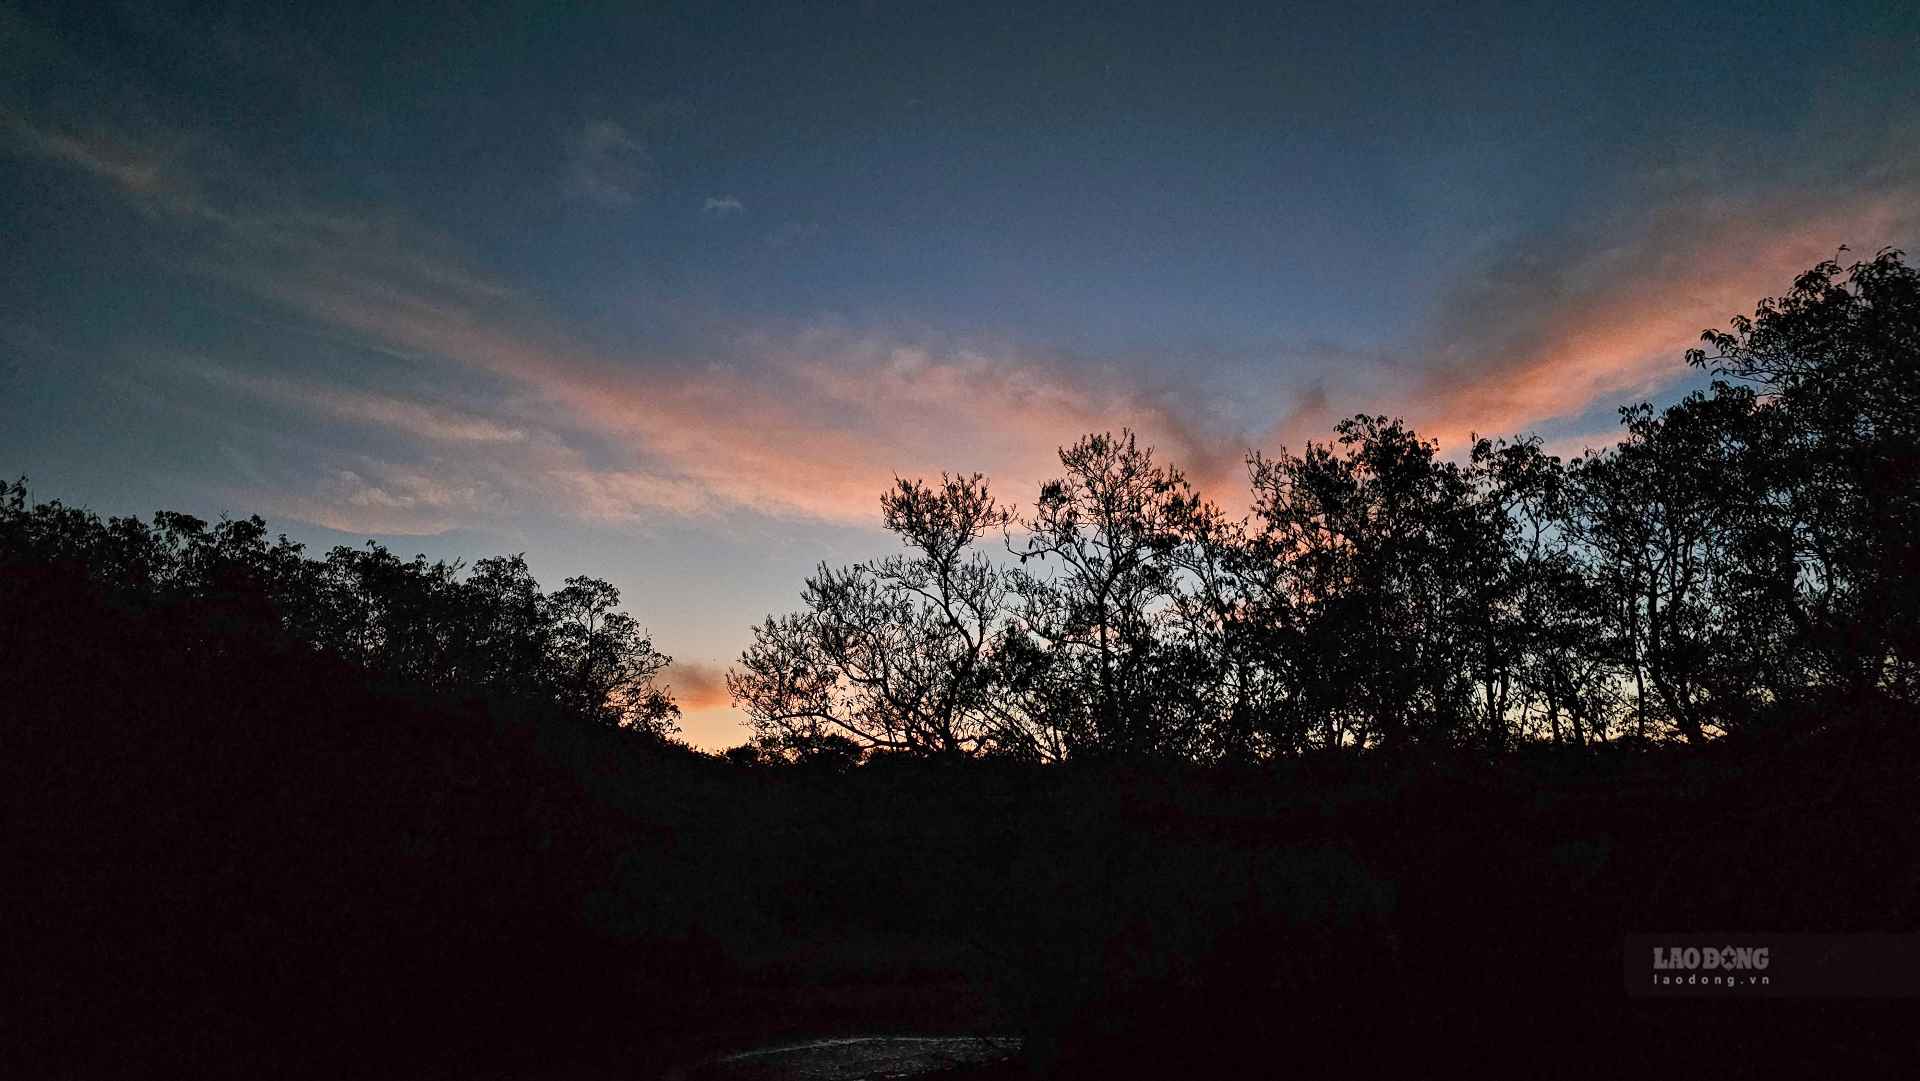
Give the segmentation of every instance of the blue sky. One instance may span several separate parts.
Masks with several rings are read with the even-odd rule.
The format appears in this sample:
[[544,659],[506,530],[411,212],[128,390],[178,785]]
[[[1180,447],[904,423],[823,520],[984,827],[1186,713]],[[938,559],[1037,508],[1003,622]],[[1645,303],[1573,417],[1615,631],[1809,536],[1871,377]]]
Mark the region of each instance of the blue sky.
[[1322,438],[1341,414],[1397,412],[1452,448],[1469,432],[1539,431],[1566,451],[1607,439],[1617,404],[1683,390],[1682,349],[1837,247],[1913,246],[1920,229],[1920,16],[1912,4],[1630,5],[1245,5],[485,5],[173,6],[0,5],[0,468],[31,475],[37,492],[109,512],[253,513],[314,546],[377,536],[406,553],[471,557],[521,549],[549,585],[574,572],[611,578],[677,665],[690,739],[715,747],[741,738],[717,679],[761,615],[789,607],[811,566],[886,553],[876,502],[891,476],[983,469],[1014,502],[1029,500],[1056,447],[1090,430],[1132,425],[1230,505],[1242,453]]

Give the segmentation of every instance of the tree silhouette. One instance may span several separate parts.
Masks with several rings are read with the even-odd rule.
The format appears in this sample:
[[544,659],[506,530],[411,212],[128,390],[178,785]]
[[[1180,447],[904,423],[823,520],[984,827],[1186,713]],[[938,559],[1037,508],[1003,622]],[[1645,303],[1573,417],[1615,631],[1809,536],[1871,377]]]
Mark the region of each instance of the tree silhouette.
[[1055,732],[1068,754],[1151,756],[1189,752],[1196,735],[1189,716],[1176,707],[1177,691],[1194,674],[1180,671],[1179,654],[1167,647],[1165,632],[1176,590],[1175,550],[1181,545],[1180,527],[1192,517],[1197,498],[1179,471],[1157,462],[1129,431],[1089,436],[1059,453],[1065,475],[1042,485],[1021,545],[1011,546],[1022,563],[1056,564],[1058,572],[1044,579],[1028,574],[1020,577],[1022,617],[1031,634],[1045,642],[1053,660],[1047,677],[1052,685],[1035,720]]
[[1419,439],[1399,421],[1359,415],[1337,426],[1340,454],[1330,445],[1310,444],[1302,457],[1252,458],[1257,545],[1298,612],[1302,630],[1293,639],[1308,652],[1306,694],[1318,719],[1314,738],[1324,747],[1452,739],[1466,727],[1470,672],[1485,672],[1491,650],[1479,628],[1488,624],[1494,571],[1490,528],[1474,502],[1471,478],[1463,468],[1436,458],[1436,445]]
[[1733,319],[1732,330],[1703,333],[1706,348],[1689,350],[1688,361],[1753,386],[1760,400],[1755,409],[1777,421],[1778,455],[1768,464],[1768,500],[1783,516],[1776,548],[1793,560],[1792,600],[1782,605],[1821,676],[1856,698],[1883,693],[1905,701],[1914,700],[1920,621],[1920,412],[1920,274],[1891,248],[1844,270],[1831,259],[1799,276],[1785,297],[1763,300],[1752,316]]
[[1005,689],[1002,657],[1011,627],[1008,608],[1009,579],[973,546],[1008,520],[979,475],[943,476],[938,486],[902,479],[882,499],[882,522],[908,548],[907,553],[838,570],[822,565],[803,590],[804,613],[763,623],[728,686],[747,711],[763,744],[805,757],[834,739],[849,740],[860,750],[875,748],[948,756],[1020,751],[1028,743]]
[[1578,542],[1571,501],[1575,495],[1567,469],[1559,458],[1545,454],[1536,437],[1513,440],[1478,440],[1472,453],[1472,468],[1502,552],[1488,609],[1481,615],[1485,633],[1497,645],[1487,651],[1485,706],[1490,753],[1506,748],[1508,721],[1519,735],[1544,729],[1551,741],[1584,744],[1589,737],[1605,738],[1615,700],[1617,661],[1605,604],[1597,591],[1586,549]]
[[[1920,424],[1915,389],[1920,287],[1896,250],[1843,270],[1829,260],[1725,332],[1710,332],[1688,361],[1730,377],[1661,411],[1646,403],[1623,408],[1621,441],[1567,463],[1544,453],[1538,437],[1472,441],[1465,462],[1450,461],[1397,418],[1357,415],[1299,456],[1251,454],[1252,514],[1235,521],[1127,432],[1089,435],[1059,452],[1063,475],[1042,485],[1030,514],[1016,518],[995,506],[981,477],[901,482],[883,498],[883,520],[912,554],[817,574],[806,583],[805,612],[763,624],[731,684],[764,741],[808,742],[836,733],[865,748],[920,754],[1250,761],[1319,749],[1449,747],[1499,755],[1525,740],[1681,739],[1693,743],[1809,715],[1821,695],[1914,701]],[[998,527],[1019,567],[998,567],[970,547]]]
[[[670,662],[618,606],[618,589],[596,578],[573,578],[558,592],[543,595],[521,556],[482,559],[468,575],[459,563],[401,560],[379,544],[337,547],[316,561],[283,536],[269,542],[265,522],[257,517],[213,523],[180,512],[157,512],[151,525],[132,517],[101,518],[55,501],[32,504],[23,479],[6,487],[0,506],[0,558],[22,565],[63,565],[116,591],[130,605],[192,604],[218,612],[234,626],[273,625],[314,651],[346,660],[385,679],[447,690],[478,690],[551,704],[582,720],[631,728],[662,740],[677,731],[678,706],[656,680]],[[203,633],[200,623],[186,622],[182,633]]]
[[576,575],[548,599],[554,631],[552,656],[559,670],[558,681],[563,697],[582,713],[608,723],[663,735],[672,731],[680,711],[665,690],[654,685],[655,678],[671,663],[671,658],[655,650],[632,616],[617,609],[621,593],[607,581]]

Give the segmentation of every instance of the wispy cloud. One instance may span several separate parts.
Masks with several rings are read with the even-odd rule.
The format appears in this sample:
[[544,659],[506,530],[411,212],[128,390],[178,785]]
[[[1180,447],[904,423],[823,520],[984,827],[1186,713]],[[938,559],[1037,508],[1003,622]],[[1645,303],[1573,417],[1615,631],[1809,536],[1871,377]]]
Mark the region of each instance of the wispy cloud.
[[730,195],[710,196],[705,199],[702,212],[714,216],[726,216],[743,212],[745,208],[739,199]]
[[506,492],[472,478],[452,477],[429,462],[416,466],[404,466],[367,459],[356,469],[336,469],[318,480],[309,493],[277,493],[265,509],[333,529],[355,533],[428,533],[449,530],[478,517],[491,518],[507,512],[512,504]]
[[1475,253],[1471,267],[1437,292],[1430,317],[1410,339],[1381,350],[1367,363],[1327,364],[1264,434],[1263,443],[1298,446],[1308,438],[1324,439],[1334,420],[1359,411],[1402,414],[1446,450],[1462,450],[1470,433],[1499,436],[1578,416],[1594,408],[1643,400],[1688,375],[1681,356],[1708,327],[1724,327],[1731,316],[1750,313],[1757,300],[1783,291],[1797,273],[1850,244],[1857,249],[1920,238],[1920,166],[1891,164],[1844,177],[1800,176],[1792,182],[1744,191],[1706,174],[1668,192],[1650,194],[1608,215],[1561,224]]
[[[746,332],[714,341],[698,360],[623,352],[589,344],[441,236],[404,219],[350,214],[236,174],[203,186],[184,157],[105,131],[46,130],[12,119],[14,144],[103,180],[130,200],[214,227],[181,264],[267,304],[318,333],[508,387],[511,406],[485,412],[257,373],[214,376],[241,392],[414,439],[412,462],[335,462],[299,496],[307,519],[348,529],[444,526],[524,508],[608,522],[748,513],[870,525],[891,478],[956,469],[988,471],[1004,497],[1023,501],[1056,467],[1055,448],[1085,432],[1131,426],[1215,494],[1232,500],[1244,449],[1324,437],[1338,415],[1364,410],[1402,413],[1425,433],[1457,446],[1467,432],[1506,433],[1656,390],[1703,327],[1719,324],[1845,241],[1866,245],[1914,234],[1919,190],[1910,169],[1882,171],[1853,184],[1722,194],[1697,185],[1610,220],[1584,223],[1493,251],[1446,290],[1424,328],[1363,364],[1346,355],[1288,393],[1262,387],[1270,416],[1245,430],[1208,407],[1189,368],[1176,373],[933,333],[823,325]],[[571,133],[568,160],[573,193],[606,204],[632,197],[651,173],[644,146],[621,125],[597,120]]]
[[[581,517],[614,521],[745,512],[868,524],[894,473],[983,468],[999,476],[1003,492],[1021,496],[1051,468],[1054,448],[1088,430],[1132,424],[1177,457],[1226,460],[1237,454],[1122,371],[939,340],[824,327],[742,335],[719,345],[726,362],[698,365],[649,356],[609,354],[580,343],[514,292],[474,272],[444,243],[392,220],[378,225],[322,215],[290,214],[229,225],[224,242],[188,261],[194,269],[277,307],[331,339],[361,342],[393,357],[417,357],[479,373],[517,389],[514,418],[482,417],[395,397],[231,371],[213,375],[234,388],[357,424],[379,424],[415,438],[476,444],[524,445],[534,429],[599,445],[594,459],[541,446],[522,450],[519,467],[542,506]],[[444,510],[453,504],[372,482],[369,491],[340,499],[357,510]]]
[[103,132],[77,133],[37,128],[16,117],[0,117],[6,120],[20,147],[109,181],[130,193],[149,194],[162,186],[164,165],[148,148],[130,143]]
[[612,120],[601,118],[586,121],[568,131],[563,138],[563,162],[562,191],[566,196],[609,207],[627,206],[650,188],[657,174],[655,162],[646,145],[626,127]]
[[37,119],[0,101],[0,149],[65,165],[112,187],[131,204],[146,212],[212,219],[226,224],[231,220],[201,197],[196,177],[184,160],[189,149],[185,137],[156,127],[137,135],[104,123],[67,125]]
[[1860,191],[1746,200],[1674,203],[1610,224],[1608,238],[1583,245],[1508,251],[1484,273],[1459,284],[1442,303],[1446,315],[1429,328],[1418,354],[1425,362],[1414,377],[1405,403],[1436,436],[1459,441],[1470,431],[1499,433],[1578,413],[1595,403],[1640,400],[1684,374],[1680,354],[1708,327],[1722,327],[1732,315],[1748,313],[1759,298],[1780,293],[1798,272],[1834,254],[1843,243],[1868,244],[1913,233],[1920,224],[1920,187],[1902,192]]
[[[1238,432],[1199,412],[1179,394],[1156,393],[1136,370],[943,340],[827,326],[741,336],[724,346],[728,363],[700,365],[602,353],[581,344],[531,310],[498,300],[500,290],[467,291],[463,270],[419,277],[390,266],[385,277],[344,276],[323,265],[252,270],[231,280],[312,320],[404,353],[434,357],[510,381],[543,409],[534,421],[618,446],[623,464],[544,469],[545,485],[578,516],[607,520],[749,512],[869,525],[891,477],[953,469],[986,470],[1004,495],[1023,501],[1056,467],[1053,450],[1084,432],[1131,426],[1230,505],[1237,497],[1239,456],[1249,446],[1325,437],[1336,416],[1360,410],[1397,412],[1456,450],[1469,432],[1504,433],[1646,393],[1681,371],[1678,356],[1707,325],[1718,325],[1848,238],[1887,236],[1908,221],[1895,203],[1866,201],[1839,212],[1795,218],[1782,208],[1771,226],[1749,227],[1715,216],[1689,233],[1651,223],[1642,246],[1570,256],[1558,270],[1521,265],[1457,287],[1457,314],[1430,325],[1400,358],[1353,379],[1334,373],[1290,399],[1276,399],[1274,427],[1259,433]],[[390,406],[359,401],[327,405],[404,427],[414,418]],[[1733,243],[1750,230],[1766,242]]]
[[465,411],[403,399],[389,395],[342,389],[319,383],[244,372],[206,362],[190,362],[187,369],[217,385],[237,390],[257,398],[353,423],[388,427],[438,442],[523,444],[529,440],[528,430]]
[[569,512],[586,519],[616,523],[639,521],[663,512],[682,517],[710,516],[721,509],[708,487],[694,480],[638,470],[595,470],[582,467],[555,469],[543,474],[546,488]]

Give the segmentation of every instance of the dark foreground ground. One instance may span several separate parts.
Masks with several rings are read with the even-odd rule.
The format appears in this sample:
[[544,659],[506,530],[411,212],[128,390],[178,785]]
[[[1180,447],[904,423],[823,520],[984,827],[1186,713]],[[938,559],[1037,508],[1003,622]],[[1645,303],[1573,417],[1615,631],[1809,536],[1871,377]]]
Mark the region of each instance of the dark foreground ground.
[[845,773],[739,767],[502,703],[421,693],[291,649],[240,615],[163,623],[14,583],[0,627],[0,812],[5,813],[3,1074],[18,1077],[612,1078],[684,1075],[719,1054],[834,1034],[1002,1035],[1025,1040],[1013,1062],[955,1068],[952,1076],[1275,1076],[1313,1071],[1628,1076],[1905,1073],[1916,1059],[1915,1000],[1659,1000],[1628,997],[1622,986],[1622,934],[1679,931],[1914,931],[1920,919],[1915,718],[1853,705],[1808,718],[1800,734],[1706,749],[1523,752],[1493,764],[1439,755],[1295,762],[1245,771],[882,762]]

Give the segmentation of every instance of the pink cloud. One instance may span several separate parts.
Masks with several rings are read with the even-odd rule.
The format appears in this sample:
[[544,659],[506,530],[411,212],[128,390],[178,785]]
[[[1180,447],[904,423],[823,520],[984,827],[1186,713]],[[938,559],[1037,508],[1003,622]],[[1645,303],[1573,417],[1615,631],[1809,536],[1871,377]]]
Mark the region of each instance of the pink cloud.
[[783,338],[761,336],[742,343],[752,367],[686,367],[649,358],[624,361],[590,351],[543,324],[536,313],[503,314],[500,302],[335,269],[324,262],[303,267],[222,269],[225,279],[307,316],[407,352],[429,355],[512,381],[545,407],[544,422],[615,439],[634,456],[638,468],[553,475],[590,517],[616,518],[649,510],[683,514],[738,510],[868,524],[877,517],[877,499],[894,475],[978,468],[996,477],[1004,494],[1025,495],[1051,470],[1055,448],[1086,431],[1132,425],[1171,455],[1202,450],[1173,413],[1116,378],[1110,383],[1058,364],[815,330]]
[[[552,472],[555,493],[570,493],[574,512],[594,519],[745,511],[862,524],[876,521],[878,496],[896,476],[978,469],[990,474],[1003,498],[1023,502],[1056,467],[1055,448],[1087,432],[1130,426],[1230,508],[1241,503],[1238,458],[1249,441],[1215,429],[1145,392],[1129,374],[1110,368],[825,329],[741,339],[747,364],[698,366],[599,354],[491,294],[470,296],[451,272],[417,288],[402,275],[373,280],[321,266],[233,279],[310,317],[392,347],[461,364],[516,383],[545,411],[538,421],[612,440],[633,457],[632,467]],[[1462,294],[1460,311],[1400,370],[1290,402],[1262,444],[1326,438],[1338,409],[1397,412],[1450,451],[1464,447],[1469,433],[1502,434],[1644,396],[1684,373],[1679,356],[1706,326],[1720,325],[1847,240],[1895,235],[1914,224],[1908,204],[1882,197],[1816,210],[1787,202],[1716,214],[1677,206],[1652,219],[1631,243],[1571,260],[1551,289],[1495,288]]]
[[1348,380],[1334,392],[1320,385],[1268,431],[1267,441],[1298,448],[1308,439],[1325,440],[1333,422],[1354,412],[1385,412],[1405,416],[1424,437],[1439,439],[1444,453],[1462,450],[1471,434],[1506,435],[1602,406],[1640,401],[1687,374],[1682,355],[1708,327],[1724,327],[1730,316],[1750,313],[1758,299],[1783,292],[1795,276],[1848,243],[1870,246],[1920,230],[1920,185],[1893,183],[1867,192],[1820,192],[1768,199],[1679,200],[1617,223],[1606,244],[1588,248],[1560,245],[1506,253],[1489,272],[1442,298],[1443,318],[1403,352],[1410,358]]
[[1699,187],[1571,237],[1543,237],[1487,260],[1491,269],[1443,295],[1432,324],[1372,367],[1328,366],[1303,394],[1273,400],[1274,420],[1252,439],[1150,385],[1137,370],[933,338],[823,327],[743,336],[724,346],[730,364],[612,353],[583,344],[517,291],[487,277],[447,239],[394,219],[362,219],[260,194],[246,214],[202,200],[188,175],[149,150],[107,134],[46,133],[12,118],[16,140],[174,212],[217,224],[215,242],[188,261],[191,268],[292,312],[308,323],[393,353],[477,372],[512,388],[485,416],[393,397],[241,377],[250,393],[302,402],[314,412],[487,451],[433,463],[446,471],[447,494],[372,478],[363,489],[335,491],[336,514],[389,522],[410,513],[437,521],[512,505],[606,521],[746,512],[871,526],[893,476],[983,470],[1006,501],[1021,503],[1057,468],[1055,449],[1087,432],[1131,427],[1230,508],[1243,502],[1242,450],[1326,438],[1335,419],[1357,411],[1397,413],[1453,450],[1472,432],[1503,434],[1647,395],[1681,373],[1680,351],[1846,241],[1867,245],[1914,232],[1920,186],[1898,169],[1851,187],[1736,198]]

